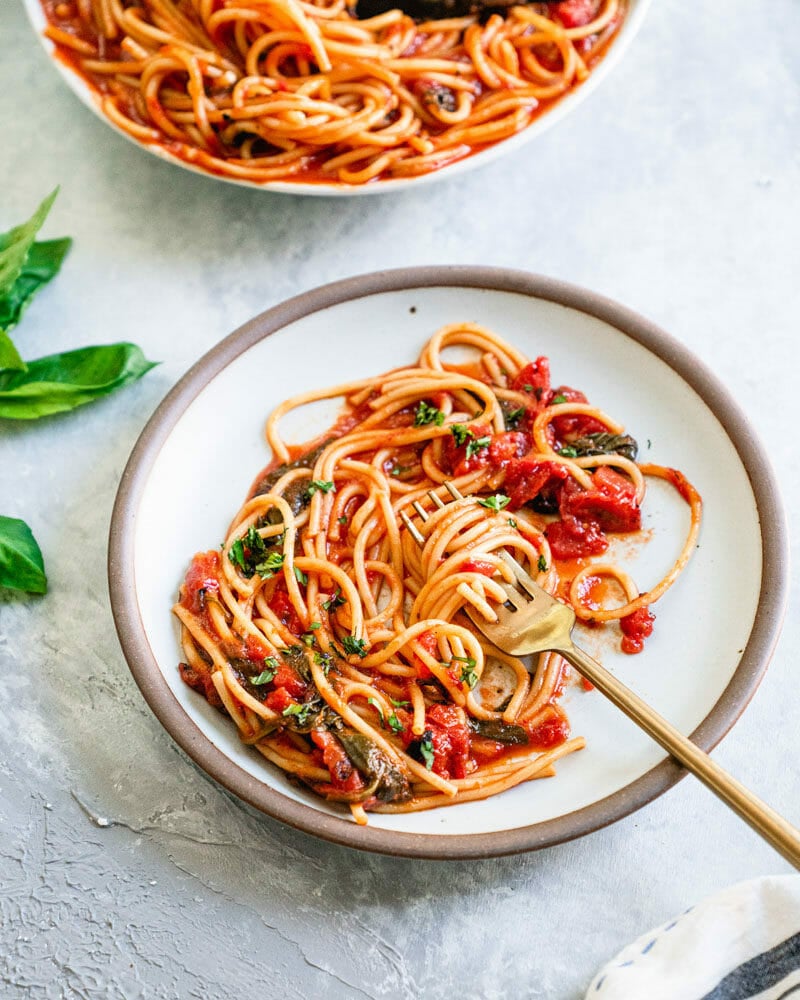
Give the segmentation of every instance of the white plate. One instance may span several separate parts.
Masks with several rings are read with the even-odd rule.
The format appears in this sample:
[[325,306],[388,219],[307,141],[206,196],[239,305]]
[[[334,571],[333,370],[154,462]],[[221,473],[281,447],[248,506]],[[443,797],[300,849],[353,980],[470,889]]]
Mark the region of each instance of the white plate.
[[[681,774],[660,749],[597,692],[568,691],[566,703],[574,734],[585,735],[588,748],[559,762],[557,778],[528,784],[486,801],[406,815],[371,815],[369,828],[357,827],[341,809],[293,786],[255,752],[240,743],[234,726],[179,680],[177,629],[169,610],[193,553],[215,547],[269,455],[262,435],[266,416],[281,399],[305,390],[372,375],[414,361],[422,345],[439,326],[462,319],[487,325],[530,356],[549,355],[555,384],[571,384],[620,421],[639,440],[643,458],[681,469],[700,491],[705,505],[700,544],[683,576],[656,606],[656,631],[641,655],[626,656],[592,632],[580,637],[619,676],[683,731],[708,749],[731,727],[760,681],[779,630],[785,599],[785,528],[773,476],[738,407],[710,373],[679,344],[637,315],[589,292],[521,272],[479,268],[430,268],[387,272],[336,283],[298,297],[252,320],[205,356],[166,397],[141,436],[125,472],[113,516],[109,570],[113,609],[126,657],[150,705],[181,746],[224,785],[270,814],[332,840],[390,853],[453,857],[509,853],[571,838],[621,817],[667,789]],[[653,530],[652,542],[622,553],[643,591],[655,582],[675,558],[688,527],[688,508],[669,487],[655,481],[646,498],[644,526]],[[316,411],[285,426],[297,442],[309,439],[331,423],[331,412]]]
[[415,187],[459,174],[485,164],[499,156],[519,148],[565,117],[596,88],[617,64],[640,28],[651,0],[629,0],[629,10],[616,38],[609,49],[584,83],[572,90],[521,132],[486,149],[434,172],[417,177],[390,179],[360,185],[291,181],[270,181],[261,183],[221,176],[173,155],[161,145],[140,142],[112,122],[102,111],[97,93],[83,78],[57,57],[55,44],[42,33],[48,25],[39,0],[23,0],[29,20],[55,67],[71,90],[108,126],[129,141],[164,160],[190,171],[228,183],[274,192],[318,196],[341,196],[370,195]]

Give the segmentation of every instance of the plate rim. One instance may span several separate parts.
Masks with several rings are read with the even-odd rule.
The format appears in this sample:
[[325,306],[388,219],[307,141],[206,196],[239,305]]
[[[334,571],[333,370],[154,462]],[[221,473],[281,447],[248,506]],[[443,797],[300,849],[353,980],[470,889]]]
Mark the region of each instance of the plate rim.
[[294,296],[253,317],[207,351],[167,393],[140,433],[121,477],[111,516],[107,569],[112,615],[125,660],[147,704],[171,737],[206,774],[257,810],[296,829],[340,845],[388,855],[443,860],[476,859],[523,853],[575,839],[626,817],[673,787],[687,772],[669,757],[619,790],[591,804],[549,820],[507,830],[472,834],[420,834],[358,825],[347,818],[329,815],[288,797],[248,773],[216,747],[188,715],[170,689],[149,644],[136,597],[133,526],[155,459],[181,417],[200,392],[239,355],[289,324],[321,310],[370,295],[432,287],[459,287],[521,294],[575,310],[604,321],[666,363],[686,384],[699,393],[727,434],[745,470],[756,504],[762,548],[761,584],[757,615],[733,676],[710,711],[689,738],[708,752],[727,734],[749,704],[766,671],[781,630],[788,599],[788,527],[777,479],[765,451],[743,410],[716,374],[680,341],[638,313],[601,294],[561,280],[516,269],[467,265],[384,269],[329,283]]
[[301,182],[281,180],[259,182],[219,174],[176,156],[160,144],[140,141],[122,129],[102,111],[97,93],[81,75],[58,58],[55,45],[42,31],[42,25],[46,23],[40,0],[21,0],[25,14],[51,65],[81,103],[117,134],[144,152],[198,176],[235,186],[278,194],[318,197],[368,196],[406,191],[470,172],[490,163],[506,154],[517,151],[569,115],[614,71],[641,29],[652,0],[628,0],[630,8],[617,37],[587,79],[571,90],[521,131],[439,169],[416,177],[391,178],[373,183],[350,185],[339,182]]

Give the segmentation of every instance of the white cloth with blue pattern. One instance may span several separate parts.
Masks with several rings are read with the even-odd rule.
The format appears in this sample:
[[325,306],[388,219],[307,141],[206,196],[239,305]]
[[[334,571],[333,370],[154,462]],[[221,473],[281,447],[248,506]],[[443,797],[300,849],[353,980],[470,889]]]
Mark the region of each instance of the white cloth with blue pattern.
[[762,878],[735,885],[697,904],[678,917],[639,938],[600,970],[586,993],[586,1000],[789,1000],[800,1000],[800,874]]

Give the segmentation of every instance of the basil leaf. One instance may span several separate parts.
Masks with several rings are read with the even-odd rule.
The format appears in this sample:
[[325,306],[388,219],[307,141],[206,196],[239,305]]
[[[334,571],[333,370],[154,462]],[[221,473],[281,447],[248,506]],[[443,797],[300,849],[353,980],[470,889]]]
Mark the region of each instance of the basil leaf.
[[58,192],[57,187],[40,205],[28,221],[0,235],[0,296],[5,297],[11,295],[14,285],[21,273],[36,235],[44,222]]
[[140,378],[157,364],[147,360],[139,347],[128,342],[84,348],[48,356],[30,362],[25,372],[7,372],[0,374],[0,416],[9,419],[34,419],[70,410],[104,396]]
[[41,551],[28,525],[23,520],[0,515],[0,586],[16,589],[32,593],[46,593],[47,583]]
[[27,367],[7,333],[0,328],[0,372],[9,371],[25,371]]
[[36,242],[31,246],[27,257],[15,282],[9,291],[0,297],[0,327],[7,331],[18,323],[23,312],[37,291],[57,274],[64,259],[72,244],[70,237],[48,241]]

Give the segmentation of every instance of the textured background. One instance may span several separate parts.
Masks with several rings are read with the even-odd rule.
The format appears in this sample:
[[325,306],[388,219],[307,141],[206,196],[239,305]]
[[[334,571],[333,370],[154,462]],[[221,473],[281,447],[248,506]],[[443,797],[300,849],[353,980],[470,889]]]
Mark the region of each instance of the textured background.
[[[532,145],[479,171],[405,195],[348,201],[277,196],[226,186],[161,163],[113,134],[69,93],[44,55],[16,2],[0,3],[1,230],[21,221],[56,183],[63,188],[43,235],[72,235],[76,243],[59,278],[39,296],[17,333],[27,357],[91,343],[131,339],[164,363],[139,384],[93,406],[30,426],[0,425],[0,510],[29,520],[46,556],[51,591],[43,600],[0,594],[0,990],[3,998],[275,997],[578,998],[596,969],[626,942],[717,888],[789,867],[692,779],[628,819],[575,843],[533,855],[478,863],[413,862],[356,854],[293,832],[239,804],[196,769],[164,734],[138,694],[117,646],[106,592],[105,553],[110,510],[121,470],[140,429],[166,391],[200,354],[250,316],[305,288],[375,268],[430,263],[513,265],[583,284],[637,309],[678,336],[715,368],[742,402],[778,469],[796,552],[800,531],[800,468],[797,463],[797,283],[800,173],[799,6],[790,0],[757,7],[739,0],[720,6],[655,2],[639,37],[614,74],[572,116]],[[800,823],[796,659],[800,638],[800,590],[796,571],[785,632],[758,695],[715,756],[795,822]]]

